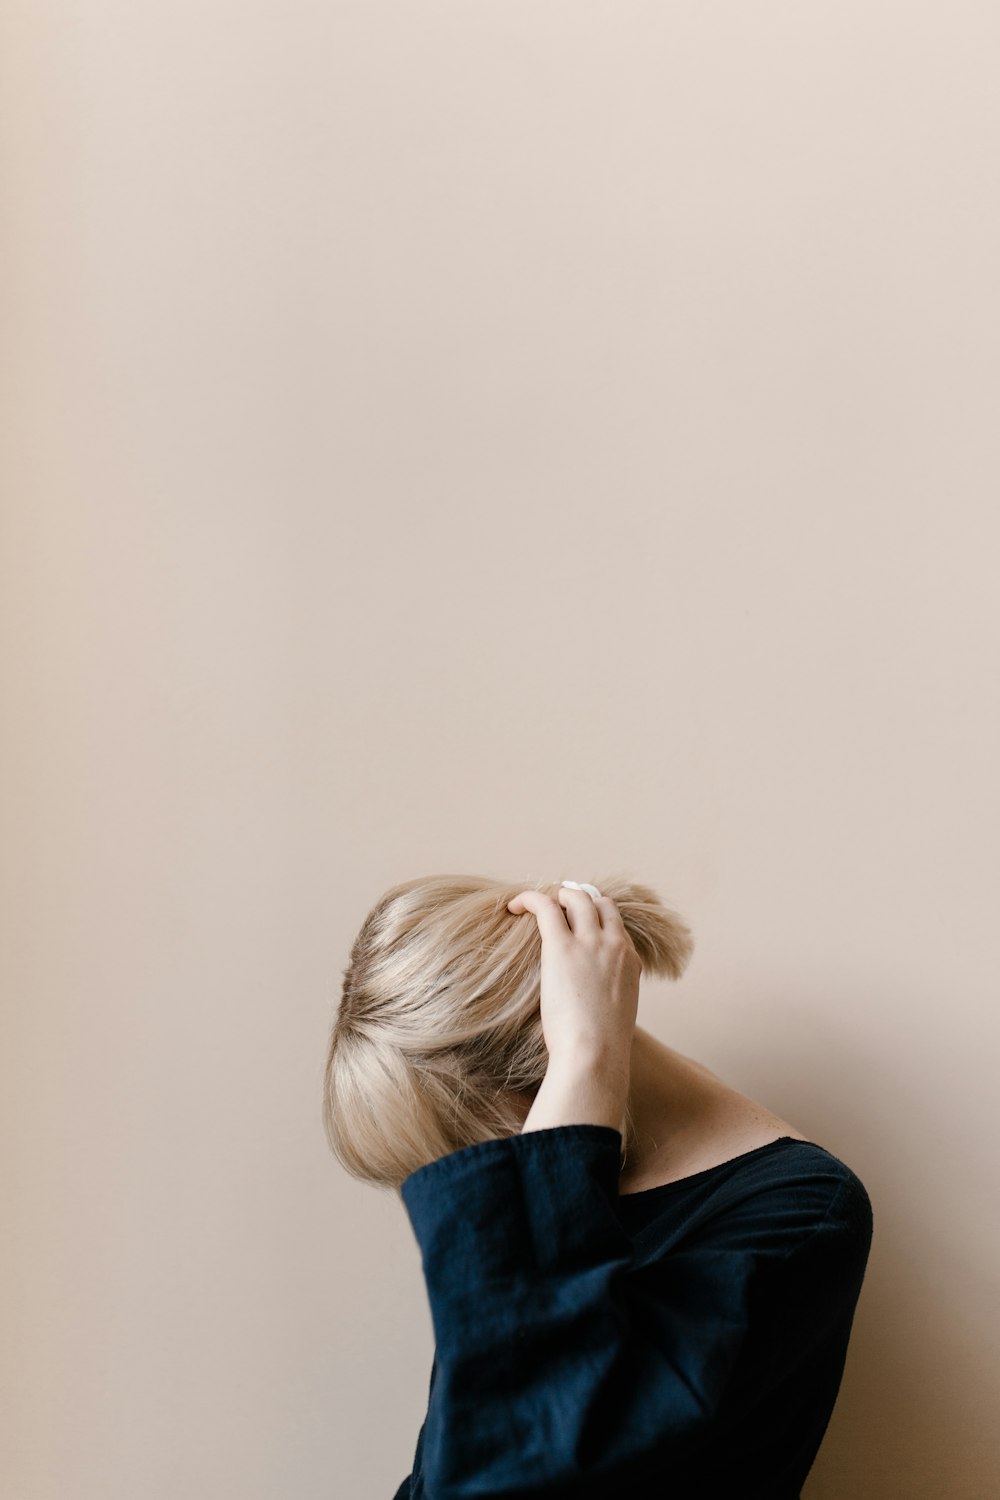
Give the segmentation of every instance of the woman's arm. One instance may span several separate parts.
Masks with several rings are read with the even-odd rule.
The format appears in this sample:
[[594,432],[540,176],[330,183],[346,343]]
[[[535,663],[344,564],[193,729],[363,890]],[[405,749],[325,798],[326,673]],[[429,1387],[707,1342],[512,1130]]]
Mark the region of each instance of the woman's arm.
[[587,892],[561,887],[557,900],[535,890],[525,890],[507,904],[514,915],[529,912],[535,916],[542,938],[540,981],[542,1027],[549,1058],[546,1074],[522,1127],[522,1132],[580,1123],[600,1124],[616,1129],[621,1126],[629,1091],[630,1056],[636,1018],[642,963],[611,897],[592,898]]
[[620,1130],[627,1096],[627,1072],[623,1086],[621,1057],[613,1052],[602,1054],[592,1049],[572,1057],[562,1056],[550,1063],[522,1127],[522,1133],[569,1124],[594,1124]]

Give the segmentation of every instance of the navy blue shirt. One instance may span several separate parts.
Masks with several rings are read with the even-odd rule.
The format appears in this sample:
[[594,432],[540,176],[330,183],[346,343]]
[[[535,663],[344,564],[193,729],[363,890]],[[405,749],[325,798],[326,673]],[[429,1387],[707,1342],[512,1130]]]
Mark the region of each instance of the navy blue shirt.
[[609,1126],[578,1123],[479,1142],[434,1160],[405,1178],[400,1192],[420,1249],[435,1339],[428,1403],[412,1467],[393,1500],[642,1500],[797,1500],[826,1428],[836,1399],[872,1236],[872,1208],[864,1185],[850,1168],[820,1145],[785,1137],[677,1181],[632,1194],[619,1194],[621,1135]]

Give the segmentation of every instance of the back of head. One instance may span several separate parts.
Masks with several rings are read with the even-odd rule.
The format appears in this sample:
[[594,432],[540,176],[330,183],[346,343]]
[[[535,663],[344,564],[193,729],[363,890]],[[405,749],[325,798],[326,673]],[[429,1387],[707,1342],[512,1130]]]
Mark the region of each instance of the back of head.
[[[411,1171],[446,1153],[477,1142],[518,1133],[524,1118],[516,1096],[534,1096],[546,1072],[547,1055],[540,1023],[540,934],[534,917],[507,912],[507,902],[521,890],[535,888],[555,896],[559,882],[514,885],[479,876],[441,875],[416,878],[390,888],[367,915],[354,941],[331,1034],[324,1083],[324,1122],[330,1146],[346,1170],[358,1178],[396,1189]],[[694,947],[690,929],[650,888],[616,876],[593,882],[614,899],[646,972],[677,980],[682,975]],[[627,1149],[629,1121],[623,1122],[623,1147]]]

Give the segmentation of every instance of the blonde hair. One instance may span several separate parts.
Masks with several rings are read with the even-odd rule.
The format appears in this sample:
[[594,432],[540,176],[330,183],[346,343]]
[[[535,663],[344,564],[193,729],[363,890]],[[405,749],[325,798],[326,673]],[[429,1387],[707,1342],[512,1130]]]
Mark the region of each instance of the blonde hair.
[[[367,915],[353,943],[330,1039],[324,1081],[323,1120],[330,1147],[345,1169],[355,1177],[395,1190],[413,1170],[455,1149],[520,1131],[524,1113],[513,1094],[535,1094],[546,1072],[547,1054],[540,1022],[540,932],[533,914],[510,914],[505,904],[522,889],[534,888],[555,896],[559,882],[516,885],[478,876],[442,875],[415,878],[390,888]],[[694,949],[690,928],[647,886],[614,876],[593,882],[614,899],[646,973],[679,979]],[[632,1124],[627,1107],[622,1124],[623,1159],[631,1139]]]

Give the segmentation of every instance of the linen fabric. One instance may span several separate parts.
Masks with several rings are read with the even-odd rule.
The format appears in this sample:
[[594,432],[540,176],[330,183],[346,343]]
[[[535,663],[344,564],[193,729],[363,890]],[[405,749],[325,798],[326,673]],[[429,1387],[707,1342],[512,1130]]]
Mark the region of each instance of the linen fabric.
[[785,1137],[677,1181],[637,1193],[619,1194],[622,1135],[610,1126],[577,1123],[477,1143],[438,1158],[405,1178],[400,1191],[420,1250],[435,1339],[427,1409],[412,1465],[392,1500],[710,1500],[798,1500],[836,1401],[872,1238],[872,1204],[862,1181],[848,1166],[819,1144]]

